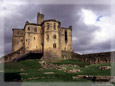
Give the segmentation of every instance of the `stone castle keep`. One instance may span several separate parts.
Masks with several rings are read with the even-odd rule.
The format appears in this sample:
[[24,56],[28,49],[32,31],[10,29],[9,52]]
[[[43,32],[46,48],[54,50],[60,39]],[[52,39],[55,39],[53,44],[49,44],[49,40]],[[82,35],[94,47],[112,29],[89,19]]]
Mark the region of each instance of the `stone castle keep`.
[[29,53],[35,54],[34,57],[38,55],[36,54],[39,54],[38,57],[41,53],[43,55],[42,58],[47,59],[51,59],[60,58],[62,54],[62,51],[67,51],[72,52],[72,26],[68,26],[70,27],[68,28],[61,27],[61,22],[58,21],[54,19],[44,20],[44,15],[39,13],[38,12],[37,19],[37,24],[31,23],[30,23],[27,21],[23,29],[19,29],[15,28],[11,30],[13,30],[12,43],[12,53],[8,55],[5,59],[7,61],[11,61],[16,60],[22,58]]

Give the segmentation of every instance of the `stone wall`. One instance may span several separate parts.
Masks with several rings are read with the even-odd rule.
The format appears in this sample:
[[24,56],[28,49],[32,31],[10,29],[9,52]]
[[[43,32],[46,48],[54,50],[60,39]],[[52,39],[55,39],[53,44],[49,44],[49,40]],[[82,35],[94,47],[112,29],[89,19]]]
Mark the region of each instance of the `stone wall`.
[[60,30],[60,36],[61,46],[61,50],[66,51],[72,51],[72,27],[67,28],[63,28],[63,26]]
[[115,53],[115,52],[101,52],[103,53],[98,53],[86,54],[82,55],[75,53],[74,53],[72,57],[74,57],[72,58],[83,62],[88,62],[90,64],[95,64],[102,63],[106,63],[115,62],[115,58],[114,56],[112,60],[111,57],[111,53]]
[[69,28],[63,28],[61,27],[61,23],[58,21],[54,19],[44,20],[44,15],[39,13],[38,12],[37,20],[37,24],[31,23],[30,23],[27,21],[24,27],[24,29],[13,29],[13,36],[12,47],[12,51],[15,51],[21,48],[22,46],[24,49],[24,51],[25,53],[30,51],[37,50],[38,53],[43,53],[43,57],[46,59],[49,59],[61,57],[61,52],[62,50],[67,51],[71,51],[72,53],[72,26],[69,26]]
[[6,62],[11,62],[15,59],[16,59],[21,56],[25,54],[24,52],[24,48],[22,46],[21,48],[6,55],[2,57],[3,60],[1,61]]
[[35,50],[39,50],[41,54],[42,50],[41,39],[41,26],[31,24],[27,24],[29,25],[26,25],[25,29],[25,33],[24,37],[25,43],[24,41],[25,45],[24,43],[25,47],[25,51]]
[[73,55],[74,52],[68,51],[61,50],[63,51],[61,51],[62,59],[66,60],[67,59],[71,59]]
[[12,52],[17,50],[21,48],[23,46],[24,42],[24,30],[22,29],[13,29],[13,33],[12,42]]
[[50,20],[52,21],[45,21],[42,27],[44,27],[41,29],[45,30],[43,32],[43,53],[44,51],[43,55],[44,53],[44,58],[50,59],[51,58],[55,58],[61,56],[60,45],[59,40],[60,42],[59,37],[59,30],[58,25],[59,27],[59,22],[54,20]]

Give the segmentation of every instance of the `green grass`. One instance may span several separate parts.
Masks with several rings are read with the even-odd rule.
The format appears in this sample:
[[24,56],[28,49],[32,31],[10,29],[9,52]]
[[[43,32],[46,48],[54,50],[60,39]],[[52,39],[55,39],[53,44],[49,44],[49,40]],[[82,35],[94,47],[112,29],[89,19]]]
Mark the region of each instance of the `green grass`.
[[4,68],[5,66],[5,72],[15,72],[13,71],[18,72],[21,70],[19,69],[24,69],[24,71],[32,70],[36,69],[34,70],[42,68],[41,67],[41,66],[38,62],[40,61],[36,60],[27,60],[25,61],[15,62],[9,63],[5,63]]
[[97,75],[110,76],[111,74],[110,69],[106,70],[99,70],[98,68],[101,66],[110,66],[110,63],[106,63],[102,64],[94,64],[87,67],[89,68],[81,68],[83,67],[79,68],[82,70],[80,71],[84,71],[79,73],[79,74],[84,75]]
[[[87,63],[82,62],[74,60],[70,60],[72,59],[63,61],[59,62],[52,63],[55,64],[59,65],[68,64],[74,64],[80,66],[78,67],[73,67],[81,70],[81,72],[77,73],[69,73],[65,72],[62,70],[56,70],[56,68],[48,69],[46,69],[42,68],[42,67],[39,63],[40,60],[29,60],[17,62],[9,63],[5,63],[5,67],[4,70],[5,68],[6,79],[7,77],[10,82],[10,80],[12,81],[16,81],[14,80],[18,78],[18,80],[24,81],[28,81],[28,82],[31,81],[34,82],[32,81],[47,82],[51,81],[54,82],[58,82],[56,81],[60,82],[65,81],[63,82],[69,81],[73,82],[74,81],[78,82],[81,81],[88,81],[90,80],[82,79],[78,79],[74,80],[73,81],[72,76],[83,75],[105,75],[103,76],[108,75],[106,76],[110,75],[110,70],[101,70],[97,69],[100,67],[98,66],[105,65],[110,65],[109,63],[101,64],[96,64],[90,65]],[[54,74],[43,74],[46,72],[54,72]],[[67,68],[66,66],[67,70],[72,69],[71,67],[67,66]],[[20,73],[27,73],[24,75],[20,75]],[[31,79],[29,80],[29,78],[33,78],[35,79]],[[88,66],[86,69],[85,66]],[[24,80],[21,80],[22,79]]]
[[60,62],[52,63],[55,64],[61,65],[64,64],[73,64],[77,65],[81,67],[84,67],[90,64],[84,62],[78,61],[71,59],[68,60],[65,60]]

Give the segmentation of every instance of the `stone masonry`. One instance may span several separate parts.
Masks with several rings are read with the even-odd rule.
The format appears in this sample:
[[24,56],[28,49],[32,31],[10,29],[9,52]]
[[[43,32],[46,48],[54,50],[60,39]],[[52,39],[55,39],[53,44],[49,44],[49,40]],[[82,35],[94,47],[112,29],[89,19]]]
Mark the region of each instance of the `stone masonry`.
[[[49,59],[49,60],[53,59],[57,59],[61,57],[62,53],[62,51],[67,51],[71,52],[73,51],[72,48],[72,26],[67,27],[69,28],[61,27],[61,22],[58,21],[54,19],[44,20],[44,15],[39,13],[38,12],[37,20],[37,24],[33,23],[30,23],[27,21],[23,29],[20,29],[16,28],[12,29],[13,33],[12,40],[12,52],[14,52],[15,52],[21,49],[22,51],[23,51],[23,55],[29,53],[29,52],[38,53],[42,53],[43,55],[42,59]],[[12,61],[14,57],[11,57],[14,56],[15,56],[14,53],[9,57],[9,56],[5,56],[5,60],[6,59],[8,58],[8,59],[12,58]],[[19,54],[20,57],[20,53],[19,52],[17,55],[16,53],[16,56]],[[16,57],[15,57],[15,59],[17,58],[19,57]],[[22,49],[20,48],[24,48]]]

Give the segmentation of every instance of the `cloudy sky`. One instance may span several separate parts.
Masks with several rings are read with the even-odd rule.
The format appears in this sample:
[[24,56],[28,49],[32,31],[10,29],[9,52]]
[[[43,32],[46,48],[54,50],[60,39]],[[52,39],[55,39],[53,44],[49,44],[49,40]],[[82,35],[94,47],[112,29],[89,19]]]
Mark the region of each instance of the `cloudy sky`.
[[62,25],[62,27],[69,27],[71,24],[73,28],[72,30],[73,50],[78,53],[84,54],[89,53],[104,52],[109,51],[113,51],[115,50],[114,43],[115,23],[115,19],[114,10],[112,10],[113,6],[111,4],[110,0],[104,0],[105,2],[104,4],[103,0],[100,0],[96,2],[90,2],[90,0],[76,0],[77,1],[83,1],[81,2],[74,2],[75,0],[74,0],[70,2],[65,2],[68,0],[60,0],[63,2],[61,3],[56,0],[49,0],[49,2],[47,2],[44,0],[39,0],[31,0],[36,2],[31,2],[27,0],[0,0],[0,28],[0,35],[1,39],[0,48],[0,56],[4,55],[3,54],[2,48],[4,48],[4,53],[6,54],[11,52],[12,40],[12,28],[19,28],[23,29],[26,21],[28,21],[32,23],[36,23],[37,21],[37,14],[39,11],[45,15],[45,19],[56,19],[60,21]]

